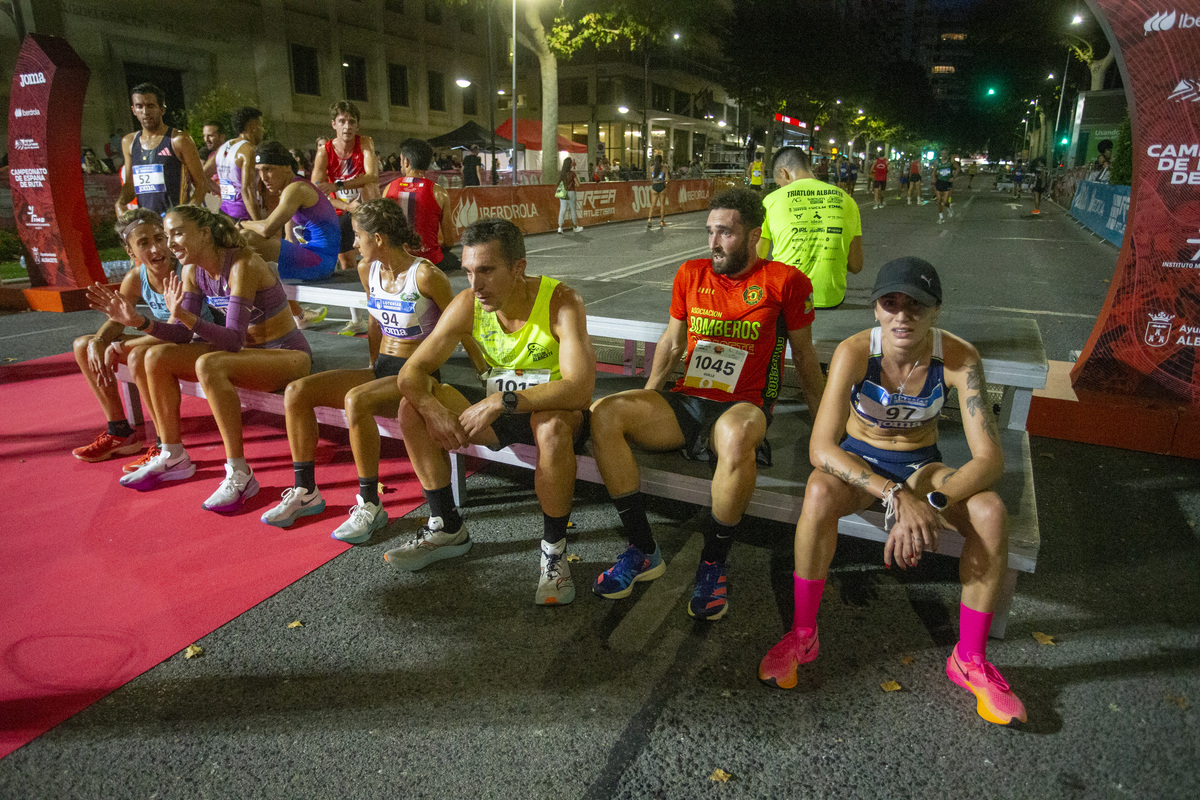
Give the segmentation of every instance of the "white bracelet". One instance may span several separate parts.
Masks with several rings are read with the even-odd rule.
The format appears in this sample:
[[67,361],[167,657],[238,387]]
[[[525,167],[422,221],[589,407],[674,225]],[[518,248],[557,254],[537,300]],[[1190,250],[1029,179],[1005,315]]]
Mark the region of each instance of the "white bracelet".
[[896,482],[891,482],[891,486],[884,491],[882,495],[885,511],[885,522],[884,527],[890,532],[891,526],[889,521],[896,518],[895,494],[903,487],[903,484]]

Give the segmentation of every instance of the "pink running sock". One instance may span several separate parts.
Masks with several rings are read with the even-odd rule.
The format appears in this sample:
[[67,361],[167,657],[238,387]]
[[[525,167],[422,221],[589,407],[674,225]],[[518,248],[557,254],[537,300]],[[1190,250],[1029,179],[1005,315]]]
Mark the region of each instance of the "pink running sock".
[[792,630],[805,628],[816,631],[816,619],[826,579],[812,580],[804,579],[794,574],[794,616]]
[[987,639],[993,617],[993,612],[982,612],[971,609],[960,603],[960,640],[957,645],[957,651],[960,658],[965,661],[970,660],[971,656],[977,653],[986,660],[986,651]]

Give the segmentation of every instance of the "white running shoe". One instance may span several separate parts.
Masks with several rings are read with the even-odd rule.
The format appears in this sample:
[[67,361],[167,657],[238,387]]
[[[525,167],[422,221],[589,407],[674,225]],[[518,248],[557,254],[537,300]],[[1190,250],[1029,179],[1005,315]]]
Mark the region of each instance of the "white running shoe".
[[539,605],[564,605],[572,602],[575,596],[575,588],[568,564],[565,559],[566,539],[551,545],[543,540],[541,546],[540,577],[534,602]]
[[204,509],[220,513],[231,513],[241,510],[245,501],[258,493],[260,487],[252,472],[246,473],[235,471],[231,464],[225,464],[226,477],[222,481],[217,489],[202,505]]
[[385,552],[384,556],[386,561],[393,566],[409,571],[416,571],[433,562],[466,554],[472,546],[465,523],[458,531],[452,534],[444,531],[442,517],[430,517],[419,534],[399,547]]
[[583,226],[577,225],[576,225],[573,230],[578,233],[578,232],[582,232],[584,230]]
[[563,230],[562,226],[559,226],[557,229],[557,233],[559,234],[563,234]]
[[942,224],[946,221],[943,215],[939,214],[938,223],[938,224]]
[[344,327],[338,331],[338,335],[353,336],[363,334],[367,332],[368,328],[368,320],[364,318],[359,318],[361,319],[348,321]]
[[374,532],[387,524],[388,516],[381,504],[366,503],[360,495],[356,495],[356,505],[350,508],[350,518],[332,532],[331,538],[353,544],[365,543]]
[[282,528],[288,527],[294,523],[297,518],[321,513],[325,509],[326,504],[320,493],[319,489],[315,488],[310,492],[301,487],[293,487],[283,491],[282,500],[277,506],[263,514],[260,519],[263,523]]
[[303,309],[301,315],[295,318],[299,329],[304,330],[313,325],[319,324],[326,318],[328,311],[327,307],[323,306],[317,309]]
[[137,470],[120,478],[120,485],[140,491],[147,491],[158,487],[162,482],[187,479],[194,475],[196,468],[185,451],[172,460],[164,450]]

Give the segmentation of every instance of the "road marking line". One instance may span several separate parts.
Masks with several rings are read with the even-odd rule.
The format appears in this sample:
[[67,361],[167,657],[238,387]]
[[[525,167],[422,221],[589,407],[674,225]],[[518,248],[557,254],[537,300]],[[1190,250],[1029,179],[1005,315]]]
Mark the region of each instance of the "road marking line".
[[45,333],[63,330],[68,330],[74,326],[62,326],[56,328],[46,329],[2,336],[0,336],[0,340],[15,338],[25,336]]
[[679,600],[688,595],[694,576],[691,565],[698,564],[703,547],[703,536],[695,532],[671,561],[680,565],[674,569],[668,568],[664,575],[650,583],[638,600],[608,637],[608,644],[614,650],[627,653],[644,651],[660,637],[660,629],[668,614],[679,613]]
[[1058,316],[1065,317],[1089,319],[1096,319],[1097,314],[1089,314],[1069,312],[1063,312],[990,306],[957,305],[954,307],[966,309],[1037,315]]

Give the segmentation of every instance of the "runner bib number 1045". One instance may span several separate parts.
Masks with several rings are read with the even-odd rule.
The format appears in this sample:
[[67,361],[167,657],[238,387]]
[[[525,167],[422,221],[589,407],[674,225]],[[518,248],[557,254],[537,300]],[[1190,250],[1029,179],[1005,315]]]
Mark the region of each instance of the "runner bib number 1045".
[[501,369],[491,369],[486,378],[486,390],[488,395],[500,392],[518,391],[537,385],[548,383],[551,377],[551,370],[547,369],[506,370]]
[[744,350],[728,345],[702,340],[695,345],[688,367],[684,382],[684,386],[705,389],[713,389],[730,393],[735,391],[740,374],[748,357],[748,353]]

